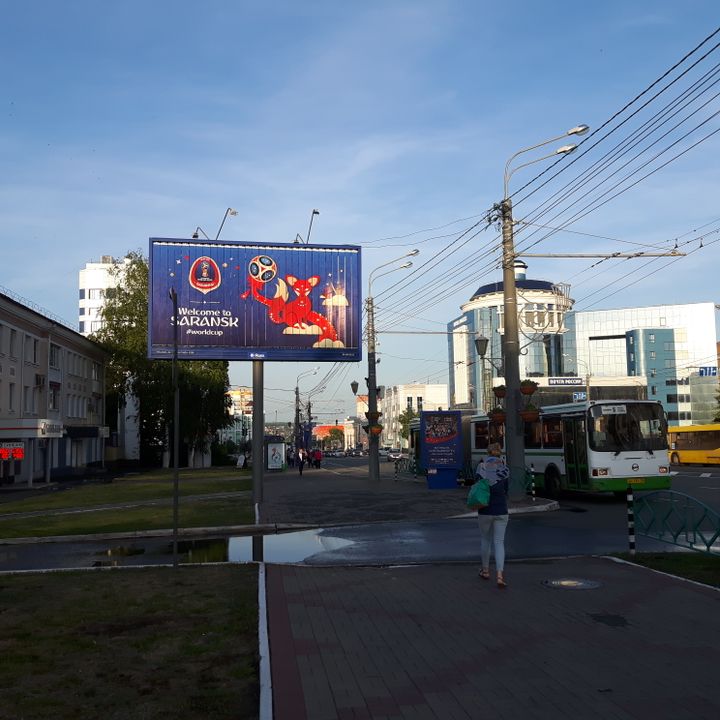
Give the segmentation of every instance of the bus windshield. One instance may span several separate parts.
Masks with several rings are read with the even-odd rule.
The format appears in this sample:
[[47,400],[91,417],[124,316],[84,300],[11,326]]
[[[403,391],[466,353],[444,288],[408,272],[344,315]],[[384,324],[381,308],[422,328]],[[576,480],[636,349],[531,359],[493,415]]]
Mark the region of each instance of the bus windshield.
[[622,451],[651,450],[667,450],[667,427],[664,413],[660,405],[636,403],[618,403],[595,405],[589,409],[589,445],[592,450],[618,454]]

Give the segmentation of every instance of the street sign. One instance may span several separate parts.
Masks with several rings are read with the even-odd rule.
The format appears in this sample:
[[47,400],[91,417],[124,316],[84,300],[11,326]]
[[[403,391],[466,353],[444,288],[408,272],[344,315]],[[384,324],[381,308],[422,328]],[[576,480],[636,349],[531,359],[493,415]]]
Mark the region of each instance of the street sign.
[[704,376],[713,376],[713,377],[718,375],[718,368],[713,366],[706,367],[699,367],[699,376],[703,377]]
[[573,402],[584,401],[587,399],[587,395],[585,391],[576,391],[578,392],[573,392]]
[[577,386],[586,384],[584,378],[580,377],[569,376],[567,377],[548,377],[548,386]]

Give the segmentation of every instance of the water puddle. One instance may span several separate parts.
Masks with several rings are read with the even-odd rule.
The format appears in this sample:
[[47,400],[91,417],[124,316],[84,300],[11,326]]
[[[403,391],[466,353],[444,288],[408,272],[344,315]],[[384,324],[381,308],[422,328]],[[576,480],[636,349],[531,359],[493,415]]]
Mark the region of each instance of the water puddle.
[[[353,544],[353,541],[324,534],[317,530],[309,530],[275,535],[265,535],[263,539],[263,557],[266,562],[286,563],[301,562],[314,555],[325,552],[330,552],[341,549]],[[228,543],[228,559],[232,562],[248,562],[252,560],[252,537],[236,537],[230,539]]]
[[[295,563],[300,562],[320,553],[339,550],[353,544],[352,541],[328,535],[322,530],[308,530],[289,533],[268,535],[263,536],[263,557],[266,562],[287,563]],[[178,545],[178,558],[180,563],[208,563],[233,562],[244,563],[253,561],[253,536],[245,536],[226,539],[179,540]],[[165,563],[173,551],[172,543],[165,541],[158,541],[124,546],[114,546],[96,553],[96,559],[92,563],[92,567],[113,567],[138,564]]]

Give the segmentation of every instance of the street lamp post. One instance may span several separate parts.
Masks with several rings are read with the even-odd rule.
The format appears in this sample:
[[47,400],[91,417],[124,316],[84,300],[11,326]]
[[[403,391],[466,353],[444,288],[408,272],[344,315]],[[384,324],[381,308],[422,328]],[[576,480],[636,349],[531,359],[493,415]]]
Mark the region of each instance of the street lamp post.
[[476,351],[482,362],[481,368],[483,395],[483,409],[486,414],[491,408],[490,404],[491,378],[491,372],[488,365],[492,366],[499,372],[501,372],[502,366],[502,360],[486,356],[489,339],[478,332],[474,339]]
[[227,208],[222,221],[217,232],[215,240],[217,241],[220,235],[222,229],[228,216],[229,215],[236,216],[238,213],[238,211],[232,208]]
[[590,399],[591,373],[589,365],[584,361],[564,353],[563,356],[571,360],[575,363],[577,373],[577,363],[583,364],[586,372],[585,377],[585,386],[586,400],[589,401]]
[[[381,265],[374,269],[370,274],[368,280],[367,313],[368,370],[368,375],[366,379],[368,390],[368,411],[366,415],[368,422],[367,429],[368,441],[369,475],[370,481],[379,481],[379,436],[382,431],[382,427],[378,422],[380,414],[377,407],[376,350],[374,315],[374,303],[372,293],[372,283],[376,272],[405,258],[419,255],[419,250],[415,249],[406,254]],[[413,263],[409,261],[401,265],[381,273],[377,277],[402,269],[409,268]]]
[[302,445],[300,438],[300,403],[299,382],[301,378],[308,376],[317,374],[319,367],[316,367],[311,370],[301,373],[297,376],[295,390],[295,410],[294,433],[294,443],[296,452]]
[[514,246],[513,229],[512,204],[508,191],[509,181],[513,173],[519,169],[554,156],[571,153],[577,146],[573,144],[562,146],[552,153],[519,165],[511,169],[511,163],[519,155],[559,140],[569,135],[584,135],[589,129],[588,125],[579,125],[559,136],[518,151],[509,158],[505,166],[503,199],[500,205],[502,228],[503,309],[504,315],[503,352],[506,394],[505,448],[510,472],[510,496],[517,499],[525,494],[525,467],[523,425],[520,420],[519,412],[522,406],[519,369],[519,339],[516,286],[514,264],[516,257]]
[[[315,216],[320,214],[319,210],[313,209],[311,213],[309,224],[308,232],[304,244],[309,244],[314,218]],[[298,233],[296,233],[296,237],[294,241],[295,244],[303,244],[303,240],[302,236]]]

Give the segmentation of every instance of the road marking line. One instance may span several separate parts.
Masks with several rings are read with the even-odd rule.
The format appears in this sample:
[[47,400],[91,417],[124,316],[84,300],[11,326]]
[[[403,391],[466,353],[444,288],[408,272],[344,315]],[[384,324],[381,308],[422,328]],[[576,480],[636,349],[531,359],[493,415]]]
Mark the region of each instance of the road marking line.
[[712,477],[712,474],[710,473],[701,473],[700,476],[701,477],[705,478],[706,477]]

